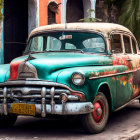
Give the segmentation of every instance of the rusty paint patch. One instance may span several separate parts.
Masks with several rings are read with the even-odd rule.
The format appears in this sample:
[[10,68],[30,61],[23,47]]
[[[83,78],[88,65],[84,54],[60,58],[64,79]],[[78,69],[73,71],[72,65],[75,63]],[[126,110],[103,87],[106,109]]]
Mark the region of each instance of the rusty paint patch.
[[112,64],[115,65],[123,65],[127,66],[129,70],[133,70],[131,69],[133,68],[131,62],[129,61],[129,57],[127,56],[122,56],[124,57],[118,56],[120,57],[116,56],[113,56],[115,59],[112,60]]
[[17,78],[18,74],[18,68],[19,66],[24,60],[21,61],[13,62],[10,64],[10,79],[8,80],[13,80]]

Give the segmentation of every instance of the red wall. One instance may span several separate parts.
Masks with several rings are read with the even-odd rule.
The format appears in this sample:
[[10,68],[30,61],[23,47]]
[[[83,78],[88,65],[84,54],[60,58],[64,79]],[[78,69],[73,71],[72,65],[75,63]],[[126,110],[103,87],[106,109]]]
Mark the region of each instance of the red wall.
[[[57,3],[61,3],[61,0],[39,0],[39,26],[48,25],[48,4],[52,1],[56,1]],[[58,14],[56,14],[56,20],[57,24],[61,23],[61,5],[59,5],[58,12]]]

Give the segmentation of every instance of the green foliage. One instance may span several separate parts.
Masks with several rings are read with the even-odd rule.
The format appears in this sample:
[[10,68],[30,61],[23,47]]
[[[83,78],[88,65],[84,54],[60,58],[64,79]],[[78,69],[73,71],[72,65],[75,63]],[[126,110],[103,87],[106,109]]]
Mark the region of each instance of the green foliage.
[[105,0],[105,4],[109,5],[110,7],[112,4],[116,5],[120,10],[121,6],[125,0]]
[[101,19],[95,18],[85,18],[83,19],[78,20],[81,22],[90,22],[103,21]]
[[117,6],[117,7],[120,11],[119,24],[121,24],[125,26],[131,30],[134,34],[137,39],[137,40],[140,45],[140,0],[106,0],[105,3],[106,4],[109,6],[113,5]]
[[[78,20],[81,22],[92,22],[103,21],[101,19],[88,17],[89,18],[85,18]],[[88,9],[87,12],[90,13],[94,12],[95,14],[95,10],[93,9]]]
[[131,30],[133,32],[137,39],[138,43],[140,43],[140,0],[126,0],[122,3],[121,8],[119,20],[119,23],[125,26]]

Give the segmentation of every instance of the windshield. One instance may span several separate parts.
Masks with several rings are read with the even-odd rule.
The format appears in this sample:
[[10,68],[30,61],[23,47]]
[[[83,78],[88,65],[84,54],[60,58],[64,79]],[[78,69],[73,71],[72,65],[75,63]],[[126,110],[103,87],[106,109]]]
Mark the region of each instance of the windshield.
[[94,53],[105,53],[106,51],[105,42],[102,36],[96,33],[90,33],[72,32],[54,32],[50,33],[47,33],[35,36],[30,39],[26,48],[25,53],[31,53],[48,51],[49,52],[55,51],[59,52],[64,51],[71,52],[76,51]]

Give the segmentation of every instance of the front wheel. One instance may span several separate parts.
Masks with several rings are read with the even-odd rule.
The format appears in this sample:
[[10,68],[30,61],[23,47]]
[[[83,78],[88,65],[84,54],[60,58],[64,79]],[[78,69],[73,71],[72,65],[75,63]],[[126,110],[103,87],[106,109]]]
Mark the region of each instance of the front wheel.
[[0,128],[8,128],[13,126],[17,119],[17,116],[15,115],[10,115],[4,116],[6,115],[0,115]]
[[86,131],[87,132],[92,134],[94,133],[98,133],[104,130],[105,127],[107,123],[109,114],[109,107],[108,102],[105,95],[101,92],[98,92],[98,93],[93,103],[94,107],[94,111],[92,113],[86,114],[82,116],[82,122],[83,126]]

